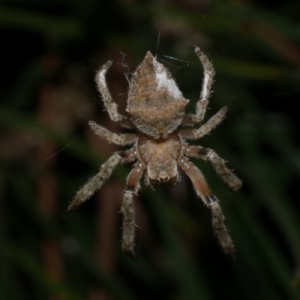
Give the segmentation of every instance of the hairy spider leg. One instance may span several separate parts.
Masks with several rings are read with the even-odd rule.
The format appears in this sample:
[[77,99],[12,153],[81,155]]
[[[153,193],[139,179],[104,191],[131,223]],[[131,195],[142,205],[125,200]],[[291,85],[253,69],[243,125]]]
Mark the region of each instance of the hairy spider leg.
[[204,124],[199,128],[197,129],[190,128],[188,129],[181,129],[178,131],[181,136],[185,139],[196,140],[201,138],[209,133],[213,129],[222,122],[225,116],[227,111],[227,107],[224,107],[220,109],[220,111],[213,116]]
[[215,72],[212,64],[209,60],[207,56],[201,51],[199,47],[193,45],[192,48],[198,57],[202,64],[204,69],[203,79],[201,92],[200,97],[196,105],[196,114],[187,114],[183,120],[182,125],[185,126],[191,126],[201,122],[204,118],[207,108],[209,102],[209,98],[211,94],[211,88],[213,83],[213,79]]
[[209,188],[202,174],[199,169],[186,158],[187,157],[182,156],[178,164],[191,180],[195,189],[196,193],[202,200],[207,207],[211,210],[212,214],[212,222],[214,230],[219,242],[225,253],[233,257],[234,257],[234,245],[226,227],[224,223],[225,219],[220,206],[219,201]]
[[118,113],[117,105],[113,100],[107,85],[106,78],[106,74],[109,69],[113,64],[114,62],[113,60],[109,60],[109,61],[105,63],[97,73],[95,79],[95,80],[98,90],[102,97],[102,99],[107,110],[110,118],[113,122],[119,123],[124,127],[129,128],[133,128],[132,124],[127,118]]
[[113,133],[105,128],[99,125],[95,122],[93,121],[89,121],[89,124],[94,133],[100,137],[106,140],[110,143],[112,143],[119,146],[124,146],[129,145],[134,143],[138,135],[134,134],[121,134]]
[[135,234],[135,213],[133,200],[138,191],[140,186],[139,182],[145,170],[145,167],[139,160],[128,176],[127,181],[126,187],[124,191],[123,199],[123,203],[121,209],[123,216],[123,220],[122,243],[122,248],[130,257],[135,258],[134,246],[135,246],[134,242]]
[[184,154],[189,157],[201,158],[202,159],[210,162],[218,174],[228,187],[234,191],[236,191],[240,189],[242,185],[242,181],[230,170],[226,167],[225,160],[220,157],[214,150],[207,148],[206,148],[199,146],[189,146],[188,144],[184,144]]
[[112,155],[106,162],[101,165],[98,173],[88,180],[88,182],[79,190],[77,192],[74,198],[68,207],[68,211],[74,210],[76,208],[91,197],[97,190],[101,188],[104,183],[111,175],[113,171],[118,164],[121,164],[133,162],[136,158],[135,151],[135,147],[127,151],[117,152]]

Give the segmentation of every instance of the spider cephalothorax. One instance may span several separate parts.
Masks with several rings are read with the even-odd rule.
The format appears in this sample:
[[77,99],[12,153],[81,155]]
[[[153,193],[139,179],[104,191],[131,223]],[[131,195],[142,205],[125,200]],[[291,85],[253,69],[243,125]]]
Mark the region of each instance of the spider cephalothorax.
[[211,211],[214,230],[225,253],[234,255],[234,246],[224,223],[224,218],[217,198],[209,188],[200,170],[189,161],[188,157],[196,157],[210,162],[223,180],[232,190],[237,191],[243,183],[225,166],[225,161],[221,158],[211,149],[204,148],[200,146],[191,146],[185,141],[199,139],[207,134],[221,122],[226,114],[227,108],[223,108],[203,125],[196,129],[183,127],[195,125],[203,121],[207,106],[214,75],[214,70],[211,63],[198,47],[192,46],[204,67],[204,79],[199,101],[197,102],[195,114],[185,114],[185,109],[189,101],[183,97],[169,71],[148,52],[144,60],[132,76],[130,83],[127,107],[128,118],[118,113],[117,107],[110,95],[105,78],[106,73],[113,61],[108,61],[97,73],[96,82],[104,103],[111,119],[127,128],[135,129],[139,132],[135,134],[119,134],[113,133],[92,121],[88,123],[96,134],[110,142],[120,146],[133,145],[129,150],[114,153],[100,168],[99,172],[86,183],[76,194],[68,209],[72,210],[85,201],[98,190],[109,177],[116,166],[120,164],[136,162],[127,179],[127,183],[123,197],[123,202],[121,210],[123,214],[123,226],[122,247],[130,256],[135,257],[134,248],[135,224],[133,200],[139,189],[139,182],[144,174],[147,185],[152,186],[159,183],[177,183],[179,179],[178,168],[182,169],[192,181],[197,194]]

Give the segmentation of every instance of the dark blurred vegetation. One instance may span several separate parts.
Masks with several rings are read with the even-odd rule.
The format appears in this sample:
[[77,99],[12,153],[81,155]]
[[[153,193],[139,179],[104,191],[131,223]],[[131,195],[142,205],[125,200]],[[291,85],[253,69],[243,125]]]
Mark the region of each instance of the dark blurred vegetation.
[[[1,134],[0,207],[0,300],[25,299],[210,299],[300,299],[300,227],[298,190],[300,166],[299,140],[300,48],[299,1],[202,0],[150,1],[7,0],[0,3],[1,77],[0,97],[2,102],[0,113]],[[186,97],[192,100],[189,109],[193,110],[201,88],[202,66],[190,48],[193,43],[199,45],[214,63],[217,74],[207,118],[226,104],[229,108],[227,118],[211,135],[195,143],[215,149],[244,182],[243,189],[235,194],[227,189],[209,164],[196,160],[195,164],[202,169],[212,189],[220,200],[237,250],[237,261],[228,261],[222,252],[213,234],[209,212],[196,197],[191,182],[184,176],[177,187],[158,187],[154,192],[143,187],[136,202],[138,225],[136,242],[140,258],[132,260],[120,251],[120,207],[124,185],[130,166],[118,167],[104,188],[74,213],[67,214],[66,209],[75,192],[117,148],[96,137],[89,129],[87,121],[92,119],[116,132],[124,130],[111,122],[105,113],[93,79],[96,70],[109,59],[117,60],[108,75],[110,89],[121,111],[125,109],[127,82],[124,74],[131,73],[142,60],[147,50],[152,51],[170,69]],[[156,46],[159,33],[161,42]]]

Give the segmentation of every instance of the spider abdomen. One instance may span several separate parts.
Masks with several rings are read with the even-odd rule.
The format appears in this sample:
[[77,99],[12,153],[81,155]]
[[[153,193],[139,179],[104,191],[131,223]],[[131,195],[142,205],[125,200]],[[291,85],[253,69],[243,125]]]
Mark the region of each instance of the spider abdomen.
[[126,110],[130,119],[140,131],[157,139],[162,137],[165,138],[177,128],[181,123],[189,100],[184,98],[176,83],[167,69],[160,63],[153,56],[149,51],[144,60],[134,73],[130,83],[127,108]]

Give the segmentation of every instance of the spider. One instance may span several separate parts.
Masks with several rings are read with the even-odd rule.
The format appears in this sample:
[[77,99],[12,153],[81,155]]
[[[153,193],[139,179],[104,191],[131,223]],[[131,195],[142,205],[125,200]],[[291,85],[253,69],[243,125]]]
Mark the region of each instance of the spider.
[[189,102],[182,94],[168,70],[148,51],[143,61],[132,75],[129,86],[128,99],[126,111],[129,116],[126,117],[118,113],[117,105],[113,101],[106,83],[106,73],[113,63],[112,59],[105,63],[97,73],[95,81],[111,120],[126,128],[136,129],[139,133],[121,134],[113,133],[92,121],[88,122],[95,134],[111,143],[121,146],[134,145],[128,150],[116,152],[104,163],[100,167],[99,172],[95,175],[78,191],[69,206],[68,211],[75,209],[94,194],[110,176],[117,165],[135,162],[134,166],[127,178],[127,183],[124,191],[121,211],[123,215],[122,238],[122,249],[132,257],[135,257],[134,245],[135,231],[135,214],[133,200],[140,187],[139,182],[143,175],[147,186],[152,187],[161,183],[175,184],[180,180],[178,169],[180,168],[191,180],[197,195],[212,212],[212,223],[215,233],[224,252],[229,255],[234,256],[234,245],[224,223],[224,217],[218,200],[208,186],[201,172],[187,157],[193,157],[209,161],[229,188],[236,191],[241,187],[242,183],[226,166],[224,161],[214,150],[198,146],[189,145],[186,140],[198,140],[207,134],[219,124],[225,116],[228,107],[224,107],[204,124],[198,128],[182,128],[196,125],[202,122],[208,105],[211,87],[215,73],[213,66],[204,53],[196,46],[191,47],[200,60],[204,69],[204,76],[200,98],[196,103],[196,114],[185,114],[185,110]]

